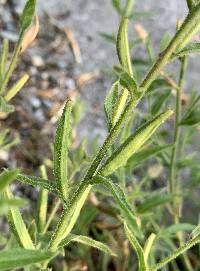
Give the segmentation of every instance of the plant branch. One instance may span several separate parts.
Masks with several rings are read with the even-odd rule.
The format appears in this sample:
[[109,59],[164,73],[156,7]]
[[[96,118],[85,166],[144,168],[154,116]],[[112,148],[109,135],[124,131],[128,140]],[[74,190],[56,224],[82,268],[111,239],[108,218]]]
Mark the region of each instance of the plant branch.
[[176,161],[178,150],[179,145],[180,141],[180,128],[179,124],[181,117],[181,98],[184,81],[186,71],[187,63],[187,58],[185,57],[181,59],[181,66],[179,79],[178,88],[176,89],[177,93],[176,98],[176,111],[175,118],[176,116],[175,122],[174,141],[174,143],[172,151],[170,166],[170,170],[169,187],[169,192],[173,195],[175,194],[176,190]]
[[200,242],[200,240],[199,236],[195,238],[194,238],[189,241],[184,245],[179,248],[171,255],[162,260],[161,262],[154,266],[146,270],[149,271],[155,271],[159,270],[169,263],[170,262],[174,260],[179,256],[181,255],[188,250]]

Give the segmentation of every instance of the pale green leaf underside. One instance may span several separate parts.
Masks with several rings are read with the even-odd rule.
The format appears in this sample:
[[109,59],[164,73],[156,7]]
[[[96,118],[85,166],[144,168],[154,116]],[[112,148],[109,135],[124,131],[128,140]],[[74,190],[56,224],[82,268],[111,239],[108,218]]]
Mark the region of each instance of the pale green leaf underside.
[[23,268],[27,266],[28,265],[30,265],[43,262],[50,259],[55,256],[55,253],[48,251],[33,250],[17,249],[11,249],[7,251],[1,251],[0,254],[0,271],[10,270],[15,269]]
[[60,246],[61,247],[67,246],[70,242],[76,242],[92,247],[97,249],[109,255],[116,256],[109,247],[105,244],[101,242],[95,240],[91,238],[86,236],[70,234],[68,237],[61,241]]

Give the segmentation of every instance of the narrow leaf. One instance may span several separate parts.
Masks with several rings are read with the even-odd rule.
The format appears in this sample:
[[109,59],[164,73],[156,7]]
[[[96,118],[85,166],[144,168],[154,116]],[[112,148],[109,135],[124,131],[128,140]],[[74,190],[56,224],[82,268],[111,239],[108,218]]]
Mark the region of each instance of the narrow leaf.
[[27,200],[25,199],[19,198],[5,199],[0,198],[0,215],[7,214],[9,210],[9,208],[14,207],[23,207],[27,204]]
[[137,83],[133,77],[121,67],[119,66],[114,66],[114,71],[116,72],[120,79],[120,83],[123,87],[129,91],[131,96],[135,98],[139,98],[138,87]]
[[60,247],[64,247],[68,245],[71,242],[76,242],[92,247],[97,249],[105,253],[106,254],[113,256],[116,256],[108,246],[101,242],[95,240],[89,237],[85,236],[70,234],[68,237],[61,241],[60,246]]
[[5,101],[8,102],[21,90],[28,80],[29,79],[29,75],[27,74],[25,74],[20,80],[19,79],[15,85],[14,83],[14,86],[9,90],[8,91],[4,98],[5,98]]
[[65,105],[62,116],[61,116],[56,133],[56,135],[54,147],[54,173],[56,181],[57,186],[59,190],[65,199],[67,196],[67,191],[69,187],[67,169],[67,161],[68,149],[70,141],[70,137],[71,129],[70,120],[72,108],[72,104],[70,100],[68,100]]
[[109,159],[105,162],[100,171],[102,175],[107,176],[111,174],[117,170],[120,167],[126,164],[127,160],[136,152],[140,149],[140,148],[152,135],[163,122],[172,115],[173,111],[169,110],[157,116],[152,120],[143,125],[143,126],[136,131],[136,133],[131,136],[113,153]]
[[104,185],[107,189],[109,189],[119,208],[124,219],[129,225],[135,233],[136,235],[141,236],[142,234],[137,222],[137,218],[129,204],[123,191],[118,185],[114,184],[113,183],[110,179],[98,175],[94,177],[92,181],[93,184],[100,184]]
[[104,107],[108,123],[109,131],[112,128],[113,124],[113,117],[114,109],[116,105],[117,100],[118,100],[119,82],[120,81],[116,81],[112,86],[105,99],[104,103]]
[[59,195],[59,191],[58,190],[54,184],[49,182],[49,181],[39,177],[33,176],[28,176],[23,174],[19,174],[16,179],[21,182],[25,184],[27,184],[36,187],[40,187],[40,188],[48,190],[48,191],[57,195]]
[[153,232],[148,238],[145,244],[144,251],[144,256],[146,265],[148,265],[148,259],[150,255],[154,242],[156,238],[156,236]]
[[198,42],[192,42],[190,43],[181,50],[176,53],[172,56],[172,59],[181,57],[188,56],[188,55],[193,54],[200,53],[200,43]]
[[162,106],[164,106],[168,100],[170,96],[171,92],[171,91],[169,88],[168,90],[164,90],[166,91],[162,93],[158,93],[155,97],[155,101],[154,99],[152,106],[151,107],[151,114],[154,115],[159,114],[157,113],[161,110]]
[[15,180],[20,171],[17,169],[13,170],[7,170],[3,171],[0,175],[0,191],[3,191],[11,182]]
[[177,232],[192,232],[190,231],[194,230],[195,227],[196,226],[188,223],[178,223],[180,224],[175,224],[160,230],[160,231],[158,235],[158,237],[161,237],[166,238],[166,236],[172,236],[172,237],[176,235]]
[[37,15],[35,15],[33,20],[30,26],[25,33],[22,40],[21,44],[20,53],[23,53],[30,45],[35,39],[36,38],[39,31],[39,19]]
[[200,225],[199,225],[196,227],[195,228],[192,232],[191,234],[193,239],[194,238],[195,238],[200,236]]
[[186,114],[180,122],[179,125],[190,126],[195,125],[199,123],[200,123],[200,110],[199,108],[195,108],[192,110],[187,114]]
[[[37,220],[36,218],[37,224],[37,228],[39,233],[42,233],[44,231],[46,222],[47,214],[48,196],[48,190],[44,189],[41,189],[39,193],[39,196],[37,206]],[[48,179],[47,174],[45,166],[41,166],[40,168],[41,174],[44,179]]]
[[5,75],[6,69],[6,67],[9,49],[9,43],[7,39],[4,39],[3,42],[2,51],[1,49],[0,64],[0,82],[2,82]]
[[[20,212],[18,208],[16,207],[11,207],[9,211],[8,218],[9,223],[12,231],[14,235],[20,246],[26,249],[33,249],[35,248],[33,243],[31,239],[27,229]],[[9,191],[8,187],[5,193],[5,197],[8,199],[13,199],[13,196],[10,190]]]
[[121,12],[120,0],[112,0],[112,4],[115,9],[119,15]]
[[128,226],[126,222],[125,221],[124,226],[126,235],[131,244],[135,251],[137,255],[139,264],[139,271],[144,271],[146,270],[146,266],[144,252],[141,246],[136,238],[133,233]]
[[32,23],[35,13],[36,4],[36,0],[29,0],[27,1],[20,19],[21,32],[25,32],[30,26]]
[[161,194],[159,195],[160,194],[153,196],[144,201],[143,203],[139,205],[137,210],[138,210],[139,213],[143,213],[145,212],[150,211],[154,208],[167,203],[171,201],[172,200],[172,196],[167,194]]
[[119,119],[121,115],[124,110],[127,100],[129,96],[129,91],[127,89],[123,89],[120,94],[116,105],[113,112],[113,127],[116,124]]
[[25,266],[43,262],[52,258],[57,254],[49,251],[35,250],[15,249],[11,249],[7,251],[1,251],[0,254],[0,271],[11,270],[15,269],[24,268]]
[[14,106],[7,104],[3,97],[0,97],[0,113],[12,113],[14,110]]
[[131,61],[129,46],[128,35],[128,21],[130,21],[126,18],[122,18],[118,33],[117,40],[117,50],[119,61],[122,66],[126,72],[127,71],[131,76],[133,73]]
[[171,144],[167,144],[169,145],[158,146],[148,147],[136,153],[131,157],[130,158],[127,163],[126,167],[132,169],[133,169],[139,165],[141,163],[153,156],[155,157],[158,153],[162,152],[167,149],[172,148],[173,145]]

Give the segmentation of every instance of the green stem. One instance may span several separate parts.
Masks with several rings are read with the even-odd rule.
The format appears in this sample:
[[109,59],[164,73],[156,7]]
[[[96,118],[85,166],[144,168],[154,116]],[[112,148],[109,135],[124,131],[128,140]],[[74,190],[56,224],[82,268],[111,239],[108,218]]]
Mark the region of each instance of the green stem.
[[188,250],[200,242],[200,241],[199,237],[195,237],[197,238],[192,239],[189,241],[184,245],[179,248],[171,255],[162,260],[161,262],[154,266],[146,270],[149,271],[155,271],[159,270],[169,263],[174,260],[179,256],[181,255]]
[[[57,249],[58,245],[62,238],[66,237],[68,233],[68,229],[66,233],[66,225],[69,220],[70,214],[73,212],[75,203],[80,199],[82,195],[86,190],[89,195],[91,187],[88,183],[88,180],[91,180],[93,176],[96,172],[102,160],[106,154],[108,149],[113,143],[116,139],[129,117],[133,109],[138,103],[145,94],[147,90],[151,84],[156,78],[160,72],[167,63],[173,53],[177,48],[180,44],[184,38],[186,34],[193,27],[195,23],[200,17],[200,4],[198,4],[195,10],[188,15],[185,20],[180,30],[177,32],[167,48],[160,56],[150,71],[145,78],[140,87],[143,91],[140,98],[137,101],[133,100],[129,101],[124,111],[115,126],[113,127],[92,163],[82,183],[77,192],[72,198],[67,208],[66,207],[61,218],[57,225],[54,235],[50,242],[49,247],[51,249]],[[82,203],[84,205],[84,199]]]
[[193,10],[192,9],[194,5],[194,4],[193,0],[186,0],[187,4],[189,10]]
[[124,17],[129,17],[131,14],[134,4],[135,1],[133,0],[127,0],[126,6],[124,12]]
[[[37,226],[39,234],[44,232],[44,228],[46,223],[47,212],[48,198],[48,190],[44,189],[41,189],[39,193],[39,196],[37,210]],[[48,179],[46,170],[45,166],[41,166],[40,169],[42,178],[47,179]]]
[[[181,60],[181,66],[179,79],[176,98],[176,117],[175,122],[174,141],[174,145],[172,151],[170,166],[170,175],[169,186],[169,190],[172,195],[178,194],[179,192],[180,186],[178,182],[178,178],[177,165],[176,167],[177,162],[177,158],[179,150],[180,144],[180,138],[181,128],[179,125],[179,123],[181,119],[181,110],[182,112],[181,98],[183,90],[184,82],[186,71],[188,61],[187,57],[183,57]],[[175,225],[180,223],[179,215],[180,217],[181,201],[180,203],[175,201],[172,208],[173,209],[174,221]],[[188,271],[193,271],[193,269],[187,254],[183,254],[183,259],[186,267]],[[177,235],[179,242],[180,247],[184,242],[183,236],[181,232],[177,233]]]
[[17,61],[18,57],[21,47],[21,41],[22,43],[24,33],[20,33],[20,36],[15,48],[13,56],[10,64],[3,80],[2,83],[0,91],[1,94],[2,92],[2,95],[5,91],[6,87],[13,72],[15,68]]
[[181,117],[181,98],[184,81],[185,74],[186,72],[187,62],[187,58],[183,57],[185,58],[181,59],[181,66],[179,80],[179,85],[178,83],[179,88],[177,88],[176,101],[176,105],[175,124],[174,136],[173,143],[174,141],[174,146],[172,150],[171,160],[170,165],[170,170],[169,187],[169,191],[173,196],[176,192],[176,166],[178,150],[180,142],[180,128],[179,124]]
[[129,115],[131,114],[134,107],[138,104],[141,99],[145,94],[149,87],[156,78],[160,73],[163,68],[168,62],[173,53],[181,43],[187,33],[192,29],[196,22],[196,20],[200,19],[200,5],[199,3],[192,13],[189,13],[181,27],[177,32],[165,51],[161,54],[158,59],[149,72],[143,81],[140,87],[143,91],[140,98],[136,101],[137,100],[133,100],[129,101],[123,113],[115,125],[110,132],[102,146],[97,154],[90,167],[85,177],[85,180],[91,179],[91,178],[96,171],[100,163],[104,157],[107,152],[109,148],[113,143],[121,130],[125,124],[125,122],[129,119]]
[[62,202],[58,199],[57,203],[56,203],[51,212],[44,228],[43,234],[44,232],[45,234],[51,224],[52,221],[55,216],[55,215],[59,208],[61,203]]

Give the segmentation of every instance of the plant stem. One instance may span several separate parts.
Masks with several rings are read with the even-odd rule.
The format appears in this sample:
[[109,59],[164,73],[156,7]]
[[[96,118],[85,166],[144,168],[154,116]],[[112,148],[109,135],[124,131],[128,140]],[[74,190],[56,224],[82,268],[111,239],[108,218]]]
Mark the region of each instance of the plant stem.
[[167,264],[175,259],[179,256],[181,255],[189,249],[194,246],[200,242],[200,240],[199,236],[197,237],[193,239],[192,239],[182,246],[177,249],[177,250],[173,252],[173,254],[167,257],[161,261],[161,262],[154,266],[146,270],[149,271],[156,271],[162,268]]
[[189,10],[191,10],[194,5],[193,0],[186,0],[187,4]]
[[[172,150],[170,166],[169,192],[172,196],[177,194],[181,191],[179,191],[180,187],[178,181],[177,162],[177,158],[179,150],[180,142],[180,138],[181,128],[179,125],[181,118],[182,105],[181,104],[181,98],[183,90],[184,82],[186,71],[188,61],[187,57],[183,57],[181,60],[181,65],[179,79],[176,98],[176,111],[175,120],[174,141],[174,145]],[[172,204],[172,210],[174,218],[174,222],[175,224],[179,224],[180,223],[180,219],[179,219],[181,207],[181,203],[175,200]],[[183,254],[183,259],[188,271],[192,271],[193,269],[187,254]],[[177,237],[179,241],[179,246],[183,245],[184,241],[184,240],[183,236],[181,232],[177,232]]]
[[15,68],[15,66],[17,62],[18,57],[21,47],[21,41],[22,43],[24,33],[20,33],[20,36],[15,48],[13,56],[10,64],[3,80],[2,83],[0,90],[1,95],[2,94],[4,93],[9,80]]
[[126,6],[124,12],[124,17],[129,17],[131,14],[131,10],[132,12],[133,6],[135,1],[133,0],[127,0]]
[[128,119],[130,114],[131,114],[134,107],[138,104],[141,99],[145,94],[149,87],[159,74],[163,68],[168,62],[173,53],[181,43],[185,36],[193,27],[198,19],[200,19],[200,4],[198,4],[193,12],[189,13],[181,27],[176,33],[174,37],[164,52],[160,56],[147,75],[140,86],[143,92],[138,100],[133,100],[129,101],[124,111],[118,121],[112,129],[106,139],[96,156],[91,165],[85,177],[85,180],[91,179],[93,175],[96,171],[100,163],[101,162],[110,146],[112,145],[116,138]]
[[173,138],[174,145],[172,151],[170,166],[170,171],[169,186],[169,190],[170,194],[174,195],[176,192],[176,170],[176,166],[179,143],[180,143],[180,128],[179,124],[181,117],[181,98],[186,70],[187,64],[187,58],[185,57],[181,59],[181,66],[179,80],[178,86],[180,86],[176,89],[177,93],[176,98],[175,122],[174,139]]
[[[174,52],[187,34],[195,24],[198,19],[200,19],[200,4],[198,4],[195,9],[186,18],[180,30],[176,32],[175,36],[171,41],[166,50],[160,55],[158,59],[149,72],[143,81],[140,87],[143,92],[138,100],[130,100],[127,105],[124,111],[116,124],[112,129],[108,135],[103,145],[98,152],[89,169],[76,194],[75,193],[67,207],[66,207],[62,216],[60,220],[57,225],[57,227],[48,247],[50,249],[56,250],[58,246],[60,241],[68,235],[73,226],[72,224],[69,230],[67,224],[70,223],[71,215],[74,211],[74,206],[76,206],[76,202],[80,199],[83,193],[86,192],[89,194],[91,187],[88,183],[96,172],[102,160],[106,154],[109,148],[113,143],[116,139],[129,117],[133,109],[138,103],[145,94],[150,85],[154,81],[168,61]],[[84,198],[81,203],[84,204]]]

